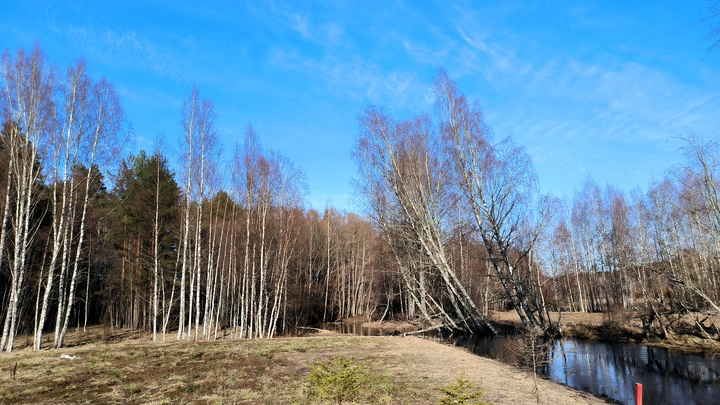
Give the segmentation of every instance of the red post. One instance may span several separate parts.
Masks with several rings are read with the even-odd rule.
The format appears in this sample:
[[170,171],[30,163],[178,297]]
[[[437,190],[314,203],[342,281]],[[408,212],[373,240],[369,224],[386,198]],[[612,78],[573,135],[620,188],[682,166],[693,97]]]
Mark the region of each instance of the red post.
[[635,399],[635,405],[642,405],[642,384],[638,383],[635,383],[634,387],[635,387],[634,391]]

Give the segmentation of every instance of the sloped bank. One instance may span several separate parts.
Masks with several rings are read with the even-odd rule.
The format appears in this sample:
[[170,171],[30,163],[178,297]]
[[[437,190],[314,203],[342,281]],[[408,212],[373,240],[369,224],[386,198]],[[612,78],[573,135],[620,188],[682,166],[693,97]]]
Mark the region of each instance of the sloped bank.
[[[717,398],[720,379],[720,363],[712,354],[716,344],[713,340],[690,335],[676,335],[669,339],[650,341],[642,339],[641,329],[631,317],[623,322],[619,321],[619,313],[610,318],[607,314],[568,313],[562,315],[564,338],[556,341],[535,341],[540,346],[533,346],[545,353],[537,360],[537,370],[547,378],[600,395],[611,397],[623,403],[632,402],[633,383],[646,384],[645,395],[650,403],[714,403],[712,398]],[[515,313],[494,313],[493,317],[497,328],[509,334],[495,337],[481,335],[437,333],[424,334],[426,338],[466,348],[478,355],[516,364],[531,359],[518,357],[531,341],[514,335],[520,328],[520,322]],[[401,323],[390,322],[380,325],[366,322],[358,332],[364,334],[374,331],[386,334],[399,333]]]
[[[484,400],[497,404],[537,403],[558,405],[573,404],[600,404],[605,402],[589,394],[546,380],[534,379],[532,374],[494,360],[478,357],[465,350],[413,337],[309,336],[311,337],[202,342],[149,342],[146,337],[108,344],[97,342],[59,350],[32,351],[28,348],[4,354],[0,357],[0,403],[76,403],[80,402],[105,403],[225,403],[282,404],[306,403],[307,379],[312,361],[326,360],[339,355],[352,357],[376,372],[386,374],[394,385],[389,402],[395,404],[436,404],[441,394],[435,388],[463,375],[485,390]],[[61,354],[78,357],[72,360],[60,359]]]

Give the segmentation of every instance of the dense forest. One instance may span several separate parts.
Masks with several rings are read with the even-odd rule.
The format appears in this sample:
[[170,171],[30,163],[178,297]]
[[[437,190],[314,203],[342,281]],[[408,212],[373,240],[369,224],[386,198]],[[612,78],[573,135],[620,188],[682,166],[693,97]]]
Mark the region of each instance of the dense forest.
[[[398,120],[382,106],[369,106],[359,117],[359,134],[352,154],[358,165],[357,191],[367,210],[361,215],[328,208],[321,212],[306,208],[304,174],[285,157],[262,149],[259,135],[250,127],[233,148],[232,159],[222,159],[214,104],[193,87],[177,116],[182,138],[175,162],[161,149],[130,154],[123,148],[130,133],[118,94],[109,81],[90,77],[82,60],[64,69],[54,67],[38,47],[30,51],[4,52],[0,72],[0,319],[2,326],[1,350],[12,351],[17,334],[32,335],[35,349],[61,347],[68,330],[95,324],[148,330],[156,340],[175,339],[262,338],[291,333],[298,327],[356,316],[378,319],[403,318],[453,330],[495,333],[486,316],[496,310],[516,310],[524,326],[549,331],[558,326],[550,311],[625,312],[642,319],[646,334],[663,337],[674,330],[677,315],[693,313],[703,334],[717,334],[707,315],[720,314],[720,143],[687,133],[679,164],[644,191],[625,192],[587,179],[569,200],[540,194],[530,156],[511,138],[496,140],[477,103],[467,99],[442,69],[434,79],[435,107],[432,112]],[[54,340],[42,339],[54,331]]]

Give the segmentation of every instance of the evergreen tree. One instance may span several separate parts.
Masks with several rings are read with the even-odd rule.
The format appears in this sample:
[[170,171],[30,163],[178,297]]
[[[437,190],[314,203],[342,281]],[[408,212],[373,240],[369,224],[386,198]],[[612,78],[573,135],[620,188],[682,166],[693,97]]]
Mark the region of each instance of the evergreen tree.
[[[115,190],[118,206],[109,229],[119,265],[113,269],[108,281],[106,294],[111,323],[118,326],[151,328],[157,322],[153,310],[156,295],[174,287],[171,269],[175,268],[177,249],[177,227],[179,216],[179,189],[165,157],[158,153],[149,156],[142,150],[137,156],[130,156],[122,162]],[[172,303],[166,302],[163,306],[167,307]],[[159,274],[155,282],[155,272]]]

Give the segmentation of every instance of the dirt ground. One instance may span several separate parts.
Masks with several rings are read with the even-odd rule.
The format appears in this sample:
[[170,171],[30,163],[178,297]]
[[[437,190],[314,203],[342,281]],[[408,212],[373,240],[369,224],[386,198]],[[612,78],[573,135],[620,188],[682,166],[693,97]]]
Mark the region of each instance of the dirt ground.
[[[486,391],[483,400],[489,400],[494,404],[530,404],[534,403],[559,405],[574,404],[601,404],[606,402],[590,394],[575,390],[569,387],[539,378],[535,379],[531,373],[497,361],[474,355],[463,349],[445,345],[415,337],[379,337],[388,341],[388,346],[402,358],[415,358],[413,372],[439,379],[446,379],[450,376],[464,375]],[[534,391],[537,383],[537,392]]]
[[[571,326],[581,324],[593,326],[598,326],[610,319],[607,314],[603,313],[568,312],[563,312],[561,315],[561,321],[564,326]],[[519,325],[520,321],[518,314],[514,311],[495,311],[489,314],[489,320],[496,322],[507,322]],[[557,321],[559,313],[555,312],[550,312],[550,316],[553,321]]]
[[[563,334],[566,336],[570,336],[586,338],[598,338],[598,336],[584,336],[583,334],[599,327],[611,320],[606,313],[563,312],[560,317]],[[502,330],[509,331],[523,326],[516,311],[494,311],[488,314],[488,319]],[[622,320],[624,326],[638,332],[640,331],[639,320],[635,326],[635,322],[628,321]],[[559,314],[551,311],[550,316],[553,322],[557,322]],[[616,321],[621,317],[617,316],[612,319]]]
[[363,327],[374,328],[387,332],[396,332],[401,333],[412,332],[417,330],[416,326],[408,322],[402,322],[390,321],[388,322],[366,322],[362,324]]
[[[607,314],[597,313],[564,312],[561,319],[564,329],[572,335],[574,327],[599,327],[608,321]],[[374,328],[390,333],[400,334],[417,331],[419,327],[412,323],[403,321],[363,322],[365,319],[357,318],[351,318],[343,321],[349,323],[361,323],[363,327]],[[515,311],[496,311],[488,314],[488,319],[499,329],[503,331],[510,331],[519,328],[521,324],[519,317]],[[557,321],[558,314],[551,312],[552,321]],[[638,325],[631,324],[633,328],[640,329],[638,320]],[[631,326],[629,322],[627,326]]]

